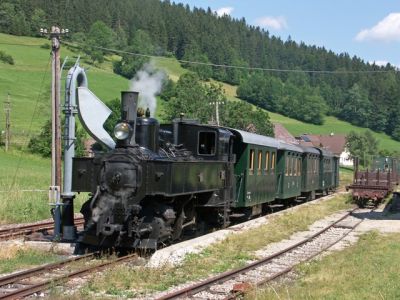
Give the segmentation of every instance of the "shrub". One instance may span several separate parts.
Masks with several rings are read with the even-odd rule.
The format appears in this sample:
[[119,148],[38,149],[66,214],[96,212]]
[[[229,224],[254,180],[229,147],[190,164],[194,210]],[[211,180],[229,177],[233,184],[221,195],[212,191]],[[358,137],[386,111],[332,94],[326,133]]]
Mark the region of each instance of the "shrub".
[[[51,127],[51,120],[48,120],[43,126],[40,133],[29,140],[28,148],[31,153],[38,154],[44,157],[51,157],[51,144],[52,140]],[[76,129],[75,153],[76,156],[82,156],[84,153],[84,149],[83,140],[85,136],[85,132],[81,129]]]
[[13,65],[14,65],[14,60],[12,56],[5,53],[4,51],[0,51],[0,61],[1,61],[8,64]]
[[50,49],[51,47],[49,43],[45,43],[41,45],[40,48],[45,49]]

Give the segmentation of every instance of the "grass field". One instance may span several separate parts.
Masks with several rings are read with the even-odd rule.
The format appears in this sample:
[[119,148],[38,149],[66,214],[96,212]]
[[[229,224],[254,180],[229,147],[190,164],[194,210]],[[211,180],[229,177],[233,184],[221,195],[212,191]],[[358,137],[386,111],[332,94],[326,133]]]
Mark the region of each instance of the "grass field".
[[52,253],[37,250],[33,249],[29,249],[28,247],[14,244],[9,244],[7,245],[3,245],[0,254],[0,273],[10,273],[24,268],[28,268],[29,266],[55,262],[60,257],[58,257]]
[[264,290],[259,290],[249,296],[247,299],[347,299],[351,300],[366,299],[400,299],[400,291],[399,287],[400,277],[400,272],[397,270],[400,263],[400,234],[394,234],[380,235],[376,232],[372,232],[362,235],[357,244],[313,262],[303,264],[296,269],[301,276],[298,281],[285,285],[277,287],[269,287]]
[[[0,164],[1,168],[0,177],[0,224],[22,222],[29,222],[43,219],[51,217],[48,195],[48,190],[50,183],[50,163],[49,159],[45,159],[38,156],[15,150],[6,153],[3,149],[0,149]],[[82,204],[88,198],[86,193],[79,194],[75,201],[75,211],[79,211]]]

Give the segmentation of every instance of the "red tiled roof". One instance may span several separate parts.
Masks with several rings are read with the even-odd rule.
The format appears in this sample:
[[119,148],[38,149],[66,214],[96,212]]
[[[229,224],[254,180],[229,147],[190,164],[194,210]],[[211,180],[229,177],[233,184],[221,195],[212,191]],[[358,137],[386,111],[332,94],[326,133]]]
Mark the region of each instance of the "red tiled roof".
[[274,123],[274,134],[276,139],[285,141],[285,142],[293,144],[297,144],[299,143],[298,140],[295,139],[293,135],[291,135],[283,125],[278,123]]
[[319,147],[323,147],[331,151],[335,154],[340,155],[344,150],[346,141],[346,137],[345,135],[337,134],[338,135],[335,134],[331,135],[304,135],[301,137],[308,139],[314,146]]

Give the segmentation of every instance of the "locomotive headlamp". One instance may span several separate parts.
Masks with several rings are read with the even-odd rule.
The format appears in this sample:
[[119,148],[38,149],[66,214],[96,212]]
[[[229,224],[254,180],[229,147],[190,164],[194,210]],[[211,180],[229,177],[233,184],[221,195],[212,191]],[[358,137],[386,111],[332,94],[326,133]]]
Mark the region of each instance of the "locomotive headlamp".
[[128,138],[132,129],[131,127],[128,123],[122,122],[124,123],[118,123],[114,128],[114,136],[119,140],[124,140]]

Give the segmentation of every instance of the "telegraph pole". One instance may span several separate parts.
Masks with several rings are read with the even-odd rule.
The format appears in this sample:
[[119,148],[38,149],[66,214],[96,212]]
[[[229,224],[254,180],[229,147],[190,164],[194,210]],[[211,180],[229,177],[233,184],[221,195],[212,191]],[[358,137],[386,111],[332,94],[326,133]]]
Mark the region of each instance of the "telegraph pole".
[[11,125],[10,120],[11,104],[10,99],[10,95],[8,92],[7,99],[7,100],[5,104],[5,115],[6,119],[5,130],[5,151],[9,151],[8,150],[10,146],[11,136],[11,130],[10,132]]
[[[219,112],[219,105],[221,105],[225,103],[222,101],[216,101],[214,102],[210,102],[209,105],[215,105],[216,124],[218,126],[220,125]],[[212,117],[212,123],[214,123],[213,118],[213,114]]]
[[61,189],[61,127],[60,104],[60,37],[61,33],[59,28],[54,25],[51,29],[50,38],[52,42],[52,184],[59,192]]
[[[60,38],[62,34],[68,33],[68,30],[61,29],[56,26],[52,26],[49,37],[52,43],[52,90],[51,96],[52,110],[52,137],[51,183],[49,190],[50,203],[53,203],[54,207],[54,219],[55,223],[54,234],[55,239],[61,238],[61,203],[60,199],[61,187],[61,174],[62,170],[61,163],[62,154],[61,141],[61,118],[60,113],[61,109],[60,100]],[[40,28],[40,33],[47,36],[47,29]]]
[[220,124],[219,119],[219,103],[220,105],[219,101],[217,101],[215,102],[216,108],[216,118],[217,126],[221,125]]

